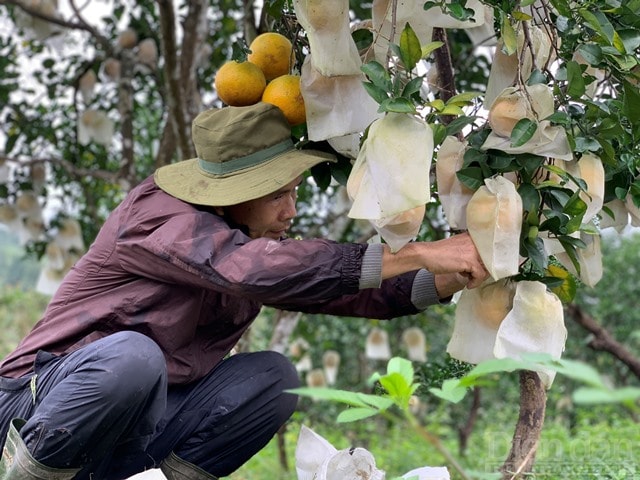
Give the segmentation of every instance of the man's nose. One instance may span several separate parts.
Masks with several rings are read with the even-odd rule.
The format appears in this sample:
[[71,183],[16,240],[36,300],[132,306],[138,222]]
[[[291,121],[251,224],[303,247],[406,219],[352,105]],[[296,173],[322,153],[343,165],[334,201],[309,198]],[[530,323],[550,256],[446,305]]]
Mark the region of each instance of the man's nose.
[[297,214],[296,203],[296,198],[292,197],[288,197],[288,199],[283,209],[282,213],[282,217],[287,220],[295,218]]

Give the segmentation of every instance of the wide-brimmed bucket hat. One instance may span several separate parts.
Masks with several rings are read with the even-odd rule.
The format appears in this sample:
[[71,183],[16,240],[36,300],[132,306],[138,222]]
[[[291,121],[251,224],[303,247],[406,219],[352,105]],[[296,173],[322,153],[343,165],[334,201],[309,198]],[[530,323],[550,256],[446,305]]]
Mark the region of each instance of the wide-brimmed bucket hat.
[[292,140],[290,126],[281,110],[273,105],[261,102],[247,107],[226,107],[204,111],[195,118],[192,125],[192,135],[197,157],[158,168],[154,176],[156,184],[167,193],[189,203],[212,206],[228,206],[255,199],[276,191],[291,182],[310,168],[322,162],[335,161],[335,156],[321,151],[296,148]]

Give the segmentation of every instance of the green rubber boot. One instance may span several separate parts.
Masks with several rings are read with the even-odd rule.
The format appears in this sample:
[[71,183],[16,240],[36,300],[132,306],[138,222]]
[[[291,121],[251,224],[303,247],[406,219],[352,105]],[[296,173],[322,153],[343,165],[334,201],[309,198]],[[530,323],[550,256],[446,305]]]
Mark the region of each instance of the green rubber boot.
[[218,480],[216,477],[196,466],[181,459],[172,452],[161,464],[160,468],[162,472],[168,480]]
[[27,421],[20,419],[13,419],[11,423],[0,462],[0,480],[68,480],[73,479],[75,475],[80,469],[58,469],[47,467],[35,460],[28,451],[18,432]]

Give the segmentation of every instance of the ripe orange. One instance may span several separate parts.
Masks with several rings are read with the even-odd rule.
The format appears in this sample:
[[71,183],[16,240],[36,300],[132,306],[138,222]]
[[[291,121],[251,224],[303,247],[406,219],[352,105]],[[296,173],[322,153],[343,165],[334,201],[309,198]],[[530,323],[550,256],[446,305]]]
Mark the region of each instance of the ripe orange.
[[264,91],[261,101],[278,106],[282,110],[290,125],[293,126],[301,124],[306,121],[306,115],[304,101],[300,88],[300,75],[282,75],[269,82]]
[[267,81],[271,80],[282,75],[289,74],[294,59],[292,45],[289,39],[283,35],[276,32],[267,32],[257,36],[251,43],[249,47],[251,51],[247,58],[249,62],[251,62],[258,66],[263,72]]
[[218,95],[221,100],[228,105],[233,106],[245,106],[254,104],[260,101],[266,85],[266,80],[262,70],[254,64],[247,61],[241,62],[233,61],[229,61],[222,66],[218,71],[215,78],[214,85]]

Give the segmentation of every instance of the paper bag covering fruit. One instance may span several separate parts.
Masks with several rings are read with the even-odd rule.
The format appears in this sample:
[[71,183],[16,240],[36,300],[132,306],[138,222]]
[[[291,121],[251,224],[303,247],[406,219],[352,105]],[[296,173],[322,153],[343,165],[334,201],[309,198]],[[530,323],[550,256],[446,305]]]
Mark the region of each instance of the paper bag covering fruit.
[[[508,87],[501,92],[491,105],[488,118],[492,131],[482,145],[482,150],[496,149],[513,154],[528,153],[565,160],[571,160],[573,156],[564,128],[551,125],[550,121],[545,119],[554,113],[554,101],[553,94],[550,88],[542,84],[521,87]],[[527,118],[538,123],[537,130],[527,142],[518,146],[513,146],[510,138],[513,129],[517,122],[523,118]]]
[[349,0],[294,0],[294,8],[297,19],[307,34],[309,42],[309,47],[312,58],[311,60],[313,68],[325,76],[358,75],[362,73],[360,69],[362,62],[356,45],[351,35],[349,23]]
[[377,113],[378,105],[363,87],[364,74],[325,77],[313,67],[313,53],[306,56],[301,71],[301,92],[305,103],[306,120],[309,139],[313,141],[319,141],[363,131],[381,114]]
[[464,154],[466,150],[466,142],[463,142],[452,136],[447,136],[437,152],[436,171],[436,178],[439,198],[446,218],[449,225],[452,229],[467,230],[466,213],[466,208],[468,203],[474,192],[459,181],[456,174],[463,166]]
[[369,220],[379,234],[389,245],[392,251],[396,251],[417,236],[425,211],[425,204],[430,200],[430,182],[429,173],[434,147],[432,130],[424,120],[409,114],[397,113],[387,113],[384,117],[373,122],[352,169],[347,182],[347,192],[353,203],[348,215],[351,218]]
[[494,358],[493,349],[498,330],[503,320],[512,309],[515,292],[515,282],[505,279],[494,281],[490,279],[475,289],[463,289],[456,305],[454,327],[452,335],[446,350],[452,357],[465,362],[476,364],[486,360]]
[[[555,294],[549,291],[543,283],[535,281],[519,281],[517,285],[512,309],[502,322],[498,331],[494,347],[494,354],[496,358],[520,358],[523,353],[546,353],[557,359],[561,357],[565,344],[567,333],[564,323],[564,313],[561,301]],[[543,384],[549,389],[555,377],[555,372],[550,370],[544,370],[538,372]]]
[[[546,353],[555,358],[560,358],[565,344],[567,333],[564,323],[563,308],[561,302],[557,296],[547,290],[542,282],[501,280],[484,284],[475,289],[462,291],[456,308],[454,329],[446,351],[453,357],[464,362],[475,363],[494,358],[519,358],[526,353]],[[555,375],[553,371],[543,370],[538,373],[546,388],[550,388]]]
[[[482,26],[485,21],[485,13],[483,6],[479,0],[468,0],[465,5],[474,11],[473,16],[466,20],[458,20],[444,11],[438,4],[426,10],[424,8],[424,2],[414,1],[406,1],[394,2],[390,0],[374,0],[372,6],[372,18],[373,28],[378,34],[374,36],[374,49],[376,61],[386,64],[386,58],[389,48],[389,41],[398,44],[398,38],[390,38],[395,27],[396,36],[400,29],[409,23],[419,40],[421,45],[425,45],[432,41],[433,27],[447,28],[466,29]],[[449,0],[445,0],[445,4],[453,3]]]
[[501,176],[485,179],[485,185],[480,187],[473,195],[467,206],[467,228],[482,260],[494,281],[517,274],[519,269],[519,243],[522,224],[523,209],[521,197],[517,192],[513,183]]
[[[583,223],[588,223],[602,210],[605,190],[605,174],[604,167],[601,160],[598,156],[587,153],[581,156],[579,160],[570,161],[565,163],[566,171],[575,177],[583,179],[587,186],[586,191],[580,191],[580,197],[587,205],[587,210],[582,218]],[[570,181],[566,186],[576,191],[578,187],[575,183]]]
[[586,248],[580,248],[576,249],[576,254],[581,272],[578,273],[572,261],[564,249],[555,254],[556,259],[571,273],[576,276],[585,284],[590,287],[594,287],[601,279],[603,274],[603,269],[600,236],[581,232],[580,239],[586,244]]
[[498,40],[489,76],[484,100],[486,105],[491,105],[501,92],[506,88],[513,86],[519,73],[525,83],[535,68],[540,69],[555,58],[554,49],[547,31],[529,23],[528,27],[530,43],[525,41],[524,29],[520,28],[518,32],[516,52],[510,55],[504,54],[504,43],[502,39]]

